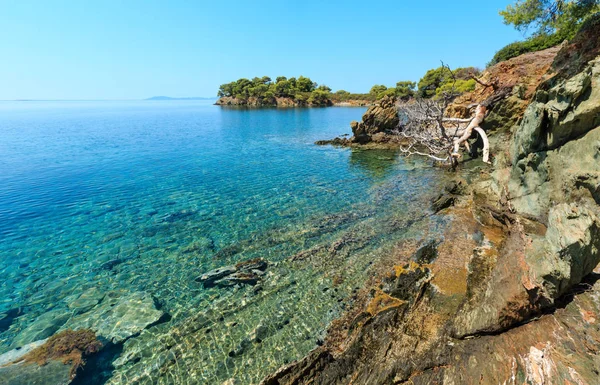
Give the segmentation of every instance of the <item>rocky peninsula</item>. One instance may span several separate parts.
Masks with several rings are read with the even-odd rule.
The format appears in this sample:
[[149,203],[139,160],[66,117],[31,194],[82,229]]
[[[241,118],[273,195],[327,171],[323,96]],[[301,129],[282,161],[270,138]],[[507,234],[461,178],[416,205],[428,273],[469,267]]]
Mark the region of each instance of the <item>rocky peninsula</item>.
[[[433,203],[433,207],[448,218],[445,235],[436,242],[426,244],[407,252],[388,268],[389,272],[362,293],[363,303],[332,324],[324,344],[302,359],[284,367],[264,380],[263,385],[304,384],[597,384],[600,365],[597,352],[600,348],[600,271],[597,266],[600,260],[600,18],[596,16],[587,22],[575,38],[559,47],[521,56],[498,64],[483,74],[484,79],[497,78],[502,85],[512,87],[511,95],[495,106],[486,121],[493,157],[493,167],[468,167]],[[393,123],[389,101],[370,109],[361,122],[352,124],[354,137],[339,144],[367,143],[386,135]],[[458,99],[451,108],[457,116],[470,101],[490,91],[479,85],[473,92]]]

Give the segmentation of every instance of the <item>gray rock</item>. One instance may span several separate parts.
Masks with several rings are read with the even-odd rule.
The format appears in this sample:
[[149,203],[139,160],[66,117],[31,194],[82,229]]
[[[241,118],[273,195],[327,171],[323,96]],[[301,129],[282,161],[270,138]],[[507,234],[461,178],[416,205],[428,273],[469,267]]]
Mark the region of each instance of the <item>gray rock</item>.
[[11,365],[4,367],[0,367],[0,385],[23,385],[27,384],[44,385],[66,385],[71,382],[70,373],[71,365],[66,365],[59,361],[51,361],[42,367],[35,364],[25,364],[23,363]]
[[11,346],[16,348],[21,347],[35,341],[45,339],[51,336],[63,326],[71,316],[71,314],[63,310],[53,310],[39,316],[35,321],[15,337]]
[[268,266],[268,262],[261,258],[257,258],[245,261],[244,261],[237,264],[223,267],[209,271],[196,279],[197,282],[202,282],[205,288],[216,286],[226,287],[243,284],[250,285],[255,285],[259,282]]
[[80,314],[88,311],[98,304],[103,299],[105,294],[101,292],[96,288],[91,288],[83,293],[73,300],[68,302],[68,307],[76,314]]
[[225,267],[218,268],[210,271],[195,279],[198,282],[202,282],[204,285],[204,287],[210,287],[214,286],[215,282],[220,279],[236,272],[237,270],[235,266],[223,266]]
[[91,329],[100,337],[102,337],[114,343],[119,343],[140,332],[150,325],[156,322],[163,316],[163,312],[155,308],[154,301],[150,294],[143,292],[136,292],[124,297],[114,297],[107,295],[103,302],[88,312],[75,317],[62,328],[65,329]]
[[12,350],[0,355],[0,368],[8,365],[9,364],[18,362],[20,359],[22,357],[31,351],[44,344],[48,340],[46,339],[42,340],[36,341],[20,347]]
[[583,277],[592,272],[600,261],[600,219],[595,212],[588,208],[574,203],[561,203],[550,210],[548,230],[545,237],[548,243],[547,251],[545,258],[537,259],[538,263],[535,265],[537,274],[543,278],[543,284],[549,298],[557,298],[573,285],[582,281]]

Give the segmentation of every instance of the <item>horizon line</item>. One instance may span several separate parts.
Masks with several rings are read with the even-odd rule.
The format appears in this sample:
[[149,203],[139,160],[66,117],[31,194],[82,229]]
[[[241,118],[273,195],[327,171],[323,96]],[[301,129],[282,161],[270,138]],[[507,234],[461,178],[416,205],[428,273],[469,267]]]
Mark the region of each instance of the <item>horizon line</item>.
[[181,100],[194,100],[194,99],[199,101],[203,99],[205,100],[218,99],[218,97],[168,97],[168,99],[162,99],[164,100],[157,99],[151,100],[156,97],[153,97],[140,99],[136,98],[126,99],[67,99],[0,99],[0,102],[28,102],[51,101],[158,101]]

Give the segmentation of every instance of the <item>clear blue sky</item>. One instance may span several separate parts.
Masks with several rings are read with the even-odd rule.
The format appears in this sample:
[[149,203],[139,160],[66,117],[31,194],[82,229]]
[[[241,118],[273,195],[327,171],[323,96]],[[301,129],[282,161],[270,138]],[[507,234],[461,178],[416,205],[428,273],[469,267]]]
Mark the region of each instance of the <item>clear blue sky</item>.
[[394,85],[397,80],[418,80],[427,69],[439,66],[442,59],[452,67],[485,65],[499,48],[523,37],[503,22],[497,12],[514,1],[506,0],[463,1],[387,0],[358,1],[314,0],[240,1],[233,0],[175,1],[100,0],[94,1],[0,0],[0,99],[138,99],[158,95],[181,96],[214,96],[220,84],[244,77],[264,76],[308,76],[335,89],[345,89],[352,92],[366,92],[374,84]]

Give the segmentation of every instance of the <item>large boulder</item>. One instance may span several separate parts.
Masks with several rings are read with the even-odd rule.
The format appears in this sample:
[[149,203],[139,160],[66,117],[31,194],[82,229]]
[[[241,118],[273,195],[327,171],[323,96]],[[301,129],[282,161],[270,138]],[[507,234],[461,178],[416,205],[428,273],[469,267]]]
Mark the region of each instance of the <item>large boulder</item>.
[[[372,141],[376,135],[381,133],[386,134],[398,128],[399,122],[398,111],[396,105],[396,99],[392,97],[386,96],[368,109],[363,116],[361,122],[354,121],[350,123],[353,134],[351,141],[355,143],[365,144]],[[383,140],[384,136],[378,135],[379,140]]]

